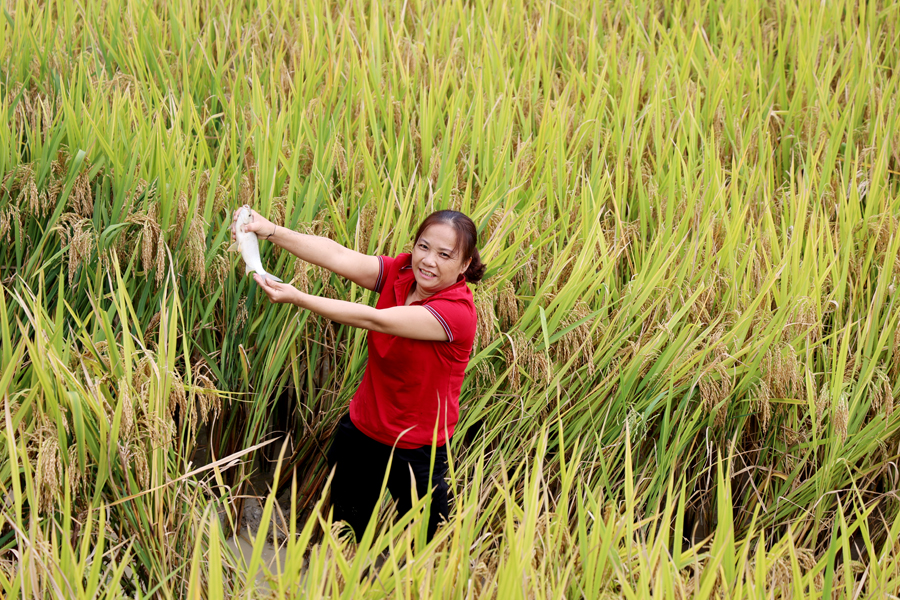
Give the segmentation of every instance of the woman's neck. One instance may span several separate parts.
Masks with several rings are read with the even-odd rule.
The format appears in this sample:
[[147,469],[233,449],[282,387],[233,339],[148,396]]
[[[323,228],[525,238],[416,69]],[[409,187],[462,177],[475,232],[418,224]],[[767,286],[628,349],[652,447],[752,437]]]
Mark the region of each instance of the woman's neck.
[[429,298],[432,294],[422,295],[415,281],[414,281],[411,288],[406,300],[406,305],[410,305],[414,302],[419,301],[423,301]]

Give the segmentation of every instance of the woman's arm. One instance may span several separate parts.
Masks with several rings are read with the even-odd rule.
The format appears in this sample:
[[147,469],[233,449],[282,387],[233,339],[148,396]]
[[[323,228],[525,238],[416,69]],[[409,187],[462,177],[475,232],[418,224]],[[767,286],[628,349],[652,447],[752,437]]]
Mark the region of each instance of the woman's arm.
[[291,303],[343,324],[402,337],[421,340],[447,341],[448,337],[444,329],[432,313],[423,306],[399,306],[380,310],[366,305],[321,297],[303,293],[290,285],[272,281],[254,274],[254,279],[273,303]]
[[325,268],[368,289],[374,289],[381,267],[379,259],[345,247],[330,239],[318,236],[302,234],[274,224],[251,209],[251,221],[245,226],[246,230],[256,233],[259,239],[271,242],[293,254],[302,260]]

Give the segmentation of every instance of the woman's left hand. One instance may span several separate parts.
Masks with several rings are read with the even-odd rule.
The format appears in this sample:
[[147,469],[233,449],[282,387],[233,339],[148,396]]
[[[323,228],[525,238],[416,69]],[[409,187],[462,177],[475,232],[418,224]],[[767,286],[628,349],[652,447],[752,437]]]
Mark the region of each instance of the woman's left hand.
[[277,282],[254,273],[253,276],[254,280],[266,294],[271,302],[278,303],[294,303],[299,297],[301,292],[289,284]]

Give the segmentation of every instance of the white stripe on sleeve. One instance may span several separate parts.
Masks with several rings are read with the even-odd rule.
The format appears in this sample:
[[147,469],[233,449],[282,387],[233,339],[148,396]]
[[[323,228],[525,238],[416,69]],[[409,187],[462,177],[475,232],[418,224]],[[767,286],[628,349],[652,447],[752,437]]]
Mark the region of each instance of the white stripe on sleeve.
[[453,336],[449,326],[440,314],[433,308],[427,305],[423,306],[432,313],[444,329],[446,334],[448,338],[448,342],[453,342]]

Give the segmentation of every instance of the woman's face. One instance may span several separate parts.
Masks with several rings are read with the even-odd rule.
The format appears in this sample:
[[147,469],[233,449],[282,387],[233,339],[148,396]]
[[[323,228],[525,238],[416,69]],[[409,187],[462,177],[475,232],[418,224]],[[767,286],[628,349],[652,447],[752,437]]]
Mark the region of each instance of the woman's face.
[[464,273],[472,259],[463,262],[460,251],[455,249],[457,241],[456,231],[451,225],[444,223],[437,223],[428,227],[416,241],[412,253],[411,265],[413,269],[417,287],[420,293],[428,296],[440,291],[455,283],[460,275]]

